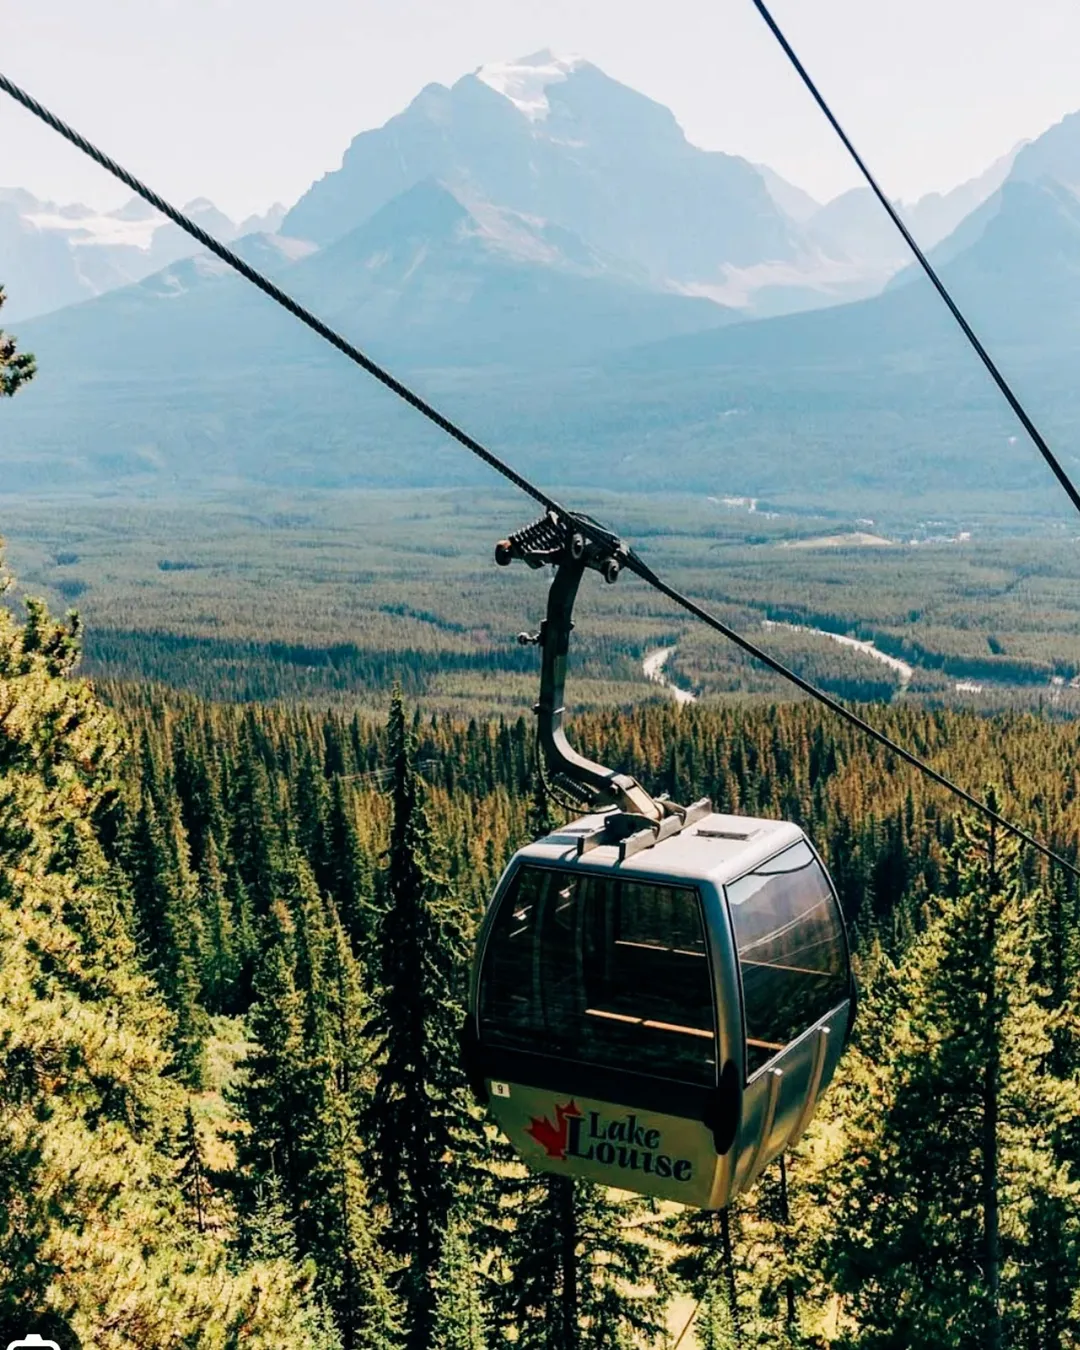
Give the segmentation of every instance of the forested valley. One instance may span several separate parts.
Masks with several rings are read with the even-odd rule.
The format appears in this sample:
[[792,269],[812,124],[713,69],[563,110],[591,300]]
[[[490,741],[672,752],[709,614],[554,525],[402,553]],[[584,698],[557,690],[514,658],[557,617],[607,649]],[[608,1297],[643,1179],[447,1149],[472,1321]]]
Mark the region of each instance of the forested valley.
[[[472,931],[509,852],[552,818],[533,771],[533,728],[523,720],[456,721],[393,697],[383,720],[295,705],[223,705],[149,686],[92,687],[73,674],[80,636],[33,605],[22,621],[0,613],[0,1327],[13,1338],[31,1327],[64,1346],[125,1347],[539,1347],[543,1350],[673,1345],[695,1305],[687,1346],[1074,1346],[1080,1333],[1080,1066],[1078,894],[1070,879],[965,820],[952,803],[880,749],[806,704],[739,707],[654,705],[582,715],[574,729],[584,747],[684,801],[709,793],[722,809],[790,817],[805,825],[830,863],[856,943],[862,999],[854,1041],[807,1137],[730,1215],[731,1259],[726,1259],[716,1218],[523,1171],[471,1099],[457,1053]],[[898,707],[871,711],[877,723],[961,782],[997,792],[1002,808],[1075,858],[1078,728],[1019,713],[995,717]]]
[[[743,671],[720,673],[705,643],[683,654],[704,699],[688,707],[641,695],[628,679],[655,627],[639,616],[633,645],[591,652],[599,698],[574,724],[583,748],[681,802],[709,795],[720,809],[799,821],[830,865],[853,938],[861,997],[853,1041],[807,1135],[724,1217],[524,1170],[470,1094],[459,1048],[474,931],[511,851],[560,819],[535,770],[534,728],[519,715],[465,717],[428,699],[423,679],[387,690],[399,657],[354,659],[344,688],[260,687],[261,701],[237,701],[250,674],[232,651],[203,663],[193,692],[153,682],[176,655],[167,633],[152,639],[141,683],[121,643],[98,687],[79,675],[82,627],[33,601],[0,605],[0,1343],[41,1335],[65,1350],[747,1350],[754,1345],[846,1350],[1064,1350],[1080,1343],[1080,893],[1072,876],[978,822],[887,752],[811,704],[778,702],[768,686],[751,702],[708,698],[747,691]],[[1080,818],[1077,723],[1019,710],[987,714],[922,706],[911,698],[865,709],[875,724],[1076,861]],[[32,377],[33,363],[0,334],[0,396]],[[886,695],[863,672],[844,670],[838,694]],[[395,603],[382,617],[431,626],[430,608]],[[472,634],[452,629],[467,674]]]

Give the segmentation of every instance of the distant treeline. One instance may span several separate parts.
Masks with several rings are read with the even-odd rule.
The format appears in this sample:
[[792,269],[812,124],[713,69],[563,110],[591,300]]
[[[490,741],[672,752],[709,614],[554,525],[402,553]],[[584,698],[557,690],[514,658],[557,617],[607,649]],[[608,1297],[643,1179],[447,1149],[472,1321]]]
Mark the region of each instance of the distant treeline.
[[[86,636],[86,670],[100,678],[166,684],[205,696],[240,701],[315,700],[362,691],[388,693],[395,684],[411,697],[424,693],[435,680],[459,673],[484,677],[536,673],[539,664],[535,650],[509,641],[499,647],[456,651],[410,648],[379,650],[348,643],[326,646],[191,636],[159,631],[97,629]],[[626,645],[600,640],[584,645],[578,670],[586,678],[641,680],[640,660]]]
[[[461,702],[481,704],[503,688],[507,701],[527,702],[519,679],[537,679],[539,659],[535,648],[512,643],[463,651],[409,648],[378,650],[345,643],[329,646],[202,637],[152,631],[107,629],[91,632],[86,639],[86,670],[106,682],[141,681],[235,702],[304,701],[314,703],[362,697],[370,703],[398,685],[407,696],[420,698],[458,678]],[[889,702],[899,687],[896,676],[870,657],[812,634],[772,631],[761,636],[762,644],[802,675],[834,695],[855,702]],[[778,681],[770,672],[726,644],[702,642],[696,632],[669,664],[668,673],[682,686],[702,696],[776,692]],[[661,695],[642,678],[642,650],[629,642],[594,637],[576,644],[569,693],[572,699],[584,693],[592,703],[606,688],[626,699],[661,701]]]

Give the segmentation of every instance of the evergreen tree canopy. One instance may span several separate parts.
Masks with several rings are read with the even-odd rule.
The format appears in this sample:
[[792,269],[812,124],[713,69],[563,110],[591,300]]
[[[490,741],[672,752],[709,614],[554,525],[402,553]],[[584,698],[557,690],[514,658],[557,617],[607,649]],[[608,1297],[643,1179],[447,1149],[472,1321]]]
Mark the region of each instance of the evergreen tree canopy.
[[[25,384],[33,378],[36,372],[36,364],[33,355],[18,352],[15,338],[0,329],[0,396],[11,397]],[[4,287],[0,284],[0,309],[2,309],[6,299]]]
[[491,1297],[501,1326],[516,1328],[521,1350],[628,1350],[638,1344],[653,1344],[664,1330],[670,1282],[654,1231],[651,1206],[636,1199],[620,1199],[602,1187],[569,1178],[520,1173],[505,1179],[503,1187],[509,1230],[503,1242]]
[[402,1291],[407,1311],[408,1344],[426,1350],[433,1334],[436,1300],[434,1281],[452,1214],[463,1197],[466,1164],[479,1139],[460,1062],[459,1041],[469,951],[465,920],[450,888],[436,869],[435,844],[414,765],[414,746],[400,692],[394,693],[388,727],[388,752],[393,773],[393,815],[381,911],[375,928],[372,1011],[368,1032],[373,1039],[376,1080],[373,1099],[365,1121],[366,1163],[374,1195],[394,1216],[386,1231],[390,1248],[402,1264]]
[[[1053,1072],[1053,1015],[1046,1006],[1046,990],[1033,979],[1032,922],[1044,899],[1022,887],[1015,845],[980,823],[966,826],[954,857],[954,893],[934,902],[928,927],[916,940],[902,970],[893,967],[882,980],[881,1007],[867,1009],[874,1055],[854,1053],[841,1106],[847,1117],[847,1145],[832,1184],[836,1225],[826,1243],[829,1260],[858,1326],[851,1343],[880,1350],[930,1344],[966,1350],[1029,1344],[1046,1348],[1072,1345],[1080,1327],[1071,1311],[1079,1279],[1080,1192],[1061,1151],[1063,1132],[1080,1112],[1080,1091],[1073,1073],[1062,1079]],[[1042,1227],[1052,1212],[1055,1243],[1047,1243]]]
[[[776,1166],[729,1214],[732,1259],[721,1258],[713,1216],[683,1216],[675,1224],[623,1196],[526,1172],[480,1128],[457,1062],[470,934],[510,850],[552,823],[544,788],[529,771],[536,740],[525,722],[407,715],[398,698],[385,725],[335,707],[214,704],[149,686],[109,686],[115,716],[71,676],[79,630],[32,604],[22,627],[0,612],[0,1330],[25,1331],[27,1317],[64,1346],[63,1330],[108,1350],[301,1346],[313,1350],[648,1347],[681,1328],[683,1308],[702,1295],[698,1319],[681,1348],[995,1346],[1063,1350],[1077,1344],[1080,902],[1075,885],[965,825],[937,792],[814,708],[660,705],[583,716],[582,747],[654,787],[713,797],[727,808],[793,816],[806,826],[829,860],[851,920],[864,996],[854,1042],[806,1137],[789,1156],[786,1190]],[[881,722],[956,778],[976,783],[1002,761],[1009,765],[1005,808],[1068,854],[1080,832],[1079,726],[1029,716],[983,718],[910,706],[880,710]],[[678,1323],[668,1305],[673,1276],[682,1286]]]
[[181,1133],[183,1103],[169,1049],[176,1023],[139,959],[124,878],[104,855],[96,827],[112,801],[122,742],[115,720],[86,685],[69,678],[77,652],[76,629],[53,624],[42,605],[33,604],[22,627],[0,606],[0,1330],[13,1340],[31,1326],[64,1327],[94,1350],[161,1350],[182,1343],[205,1350],[227,1350],[242,1335],[246,1346],[304,1345],[314,1324],[307,1277],[286,1261],[268,1262],[228,1274],[221,1243],[191,1220],[177,1178],[173,1142]]

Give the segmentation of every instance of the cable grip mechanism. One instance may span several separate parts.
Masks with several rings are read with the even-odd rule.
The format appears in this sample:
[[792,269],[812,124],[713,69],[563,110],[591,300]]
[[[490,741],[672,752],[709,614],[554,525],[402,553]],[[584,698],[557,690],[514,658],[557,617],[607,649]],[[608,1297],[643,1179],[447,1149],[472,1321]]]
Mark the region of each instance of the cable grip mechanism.
[[664,798],[653,798],[631,775],[621,774],[584,757],[570,745],[563,726],[565,684],[573,608],[584,571],[597,571],[609,585],[617,580],[629,552],[622,540],[590,517],[576,513],[563,515],[550,510],[543,517],[496,544],[495,561],[503,567],[518,559],[535,570],[550,564],[556,571],[549,590],[546,615],[537,633],[519,633],[518,642],[542,647],[540,697],[534,709],[537,715],[539,748],[549,776],[589,809],[615,808],[599,830],[579,839],[579,854],[601,844],[617,844],[622,859],[673,834],[712,810],[707,798],[686,809]]

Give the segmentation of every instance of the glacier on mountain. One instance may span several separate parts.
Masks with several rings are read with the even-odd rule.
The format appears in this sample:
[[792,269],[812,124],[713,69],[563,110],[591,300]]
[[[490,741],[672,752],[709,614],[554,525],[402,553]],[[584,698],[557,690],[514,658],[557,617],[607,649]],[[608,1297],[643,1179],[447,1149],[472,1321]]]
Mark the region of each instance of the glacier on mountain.
[[507,99],[531,121],[543,121],[550,111],[546,91],[551,85],[563,82],[575,71],[586,63],[582,57],[575,55],[559,57],[546,49],[515,61],[487,63],[475,71],[476,78]]

